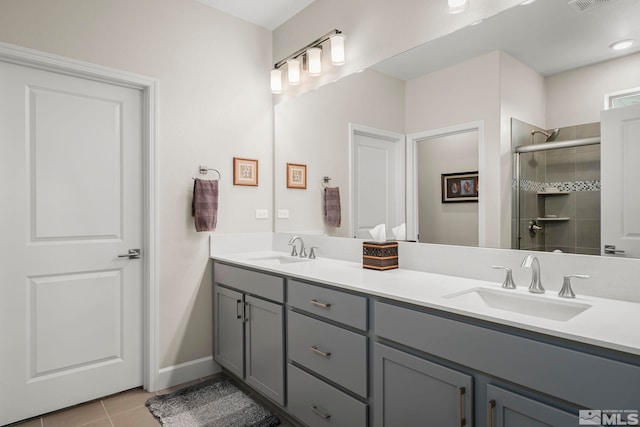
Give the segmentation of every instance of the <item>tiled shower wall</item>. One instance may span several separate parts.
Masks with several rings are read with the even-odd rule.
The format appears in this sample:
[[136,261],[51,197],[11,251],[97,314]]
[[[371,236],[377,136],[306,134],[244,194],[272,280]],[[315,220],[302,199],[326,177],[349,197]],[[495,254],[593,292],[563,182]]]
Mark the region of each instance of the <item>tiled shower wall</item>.
[[[596,145],[520,154],[520,182],[514,182],[513,187],[520,190],[520,219],[513,217],[513,248],[546,251],[560,250],[567,253],[592,254],[600,254],[600,144]],[[600,123],[590,123],[582,125],[561,128],[555,141],[600,136]],[[531,131],[540,129],[512,118],[512,147],[532,144]],[[541,195],[537,193],[546,186],[553,186],[570,193],[566,195]],[[540,221],[546,214],[570,218],[566,221]],[[534,237],[529,234],[529,224],[535,220],[541,228]],[[534,137],[534,144],[544,143],[546,137],[537,133]],[[520,239],[518,244],[518,227]]]

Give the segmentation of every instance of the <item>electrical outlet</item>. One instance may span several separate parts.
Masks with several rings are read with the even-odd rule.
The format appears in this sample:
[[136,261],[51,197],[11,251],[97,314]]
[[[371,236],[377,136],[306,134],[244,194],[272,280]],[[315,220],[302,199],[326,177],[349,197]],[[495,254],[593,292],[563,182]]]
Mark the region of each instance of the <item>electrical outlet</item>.
[[255,214],[255,218],[258,219],[268,219],[268,210],[266,209],[256,209]]
[[277,218],[280,219],[288,219],[289,217],[289,210],[287,209],[278,209],[277,214]]

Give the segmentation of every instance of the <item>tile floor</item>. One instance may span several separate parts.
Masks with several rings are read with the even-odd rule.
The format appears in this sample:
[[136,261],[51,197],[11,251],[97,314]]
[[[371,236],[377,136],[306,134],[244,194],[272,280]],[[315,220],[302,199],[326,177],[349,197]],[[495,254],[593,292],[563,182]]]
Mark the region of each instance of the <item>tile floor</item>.
[[[13,424],[8,427],[146,427],[156,427],[160,425],[145,405],[147,399],[157,394],[165,394],[209,378],[203,378],[198,380],[176,386],[156,392],[148,392],[139,388],[126,391],[72,407]],[[244,391],[257,401],[263,404],[276,413],[281,422],[280,427],[295,427],[292,423],[284,419],[281,413],[268,402],[265,402],[262,398],[241,385],[236,383]]]

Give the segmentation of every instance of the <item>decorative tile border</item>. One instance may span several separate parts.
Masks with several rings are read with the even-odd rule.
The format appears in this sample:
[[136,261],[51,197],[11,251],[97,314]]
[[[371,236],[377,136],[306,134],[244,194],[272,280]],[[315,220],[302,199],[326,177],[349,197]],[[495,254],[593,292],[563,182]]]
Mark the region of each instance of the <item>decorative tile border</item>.
[[558,188],[559,191],[573,192],[592,191],[601,191],[601,184],[600,180],[564,182],[548,182],[550,183],[525,180],[520,180],[520,191],[543,191],[545,187],[553,187]]

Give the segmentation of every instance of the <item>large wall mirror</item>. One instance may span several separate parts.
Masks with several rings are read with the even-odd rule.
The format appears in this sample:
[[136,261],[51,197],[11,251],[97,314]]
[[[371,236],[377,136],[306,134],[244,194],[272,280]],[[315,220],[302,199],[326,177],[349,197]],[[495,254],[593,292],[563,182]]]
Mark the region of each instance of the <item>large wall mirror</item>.
[[[367,237],[367,229],[384,222],[392,239],[391,229],[406,223],[406,238],[422,242],[512,248],[512,118],[541,131],[590,124],[596,127],[607,95],[640,86],[640,3],[636,0],[614,0],[581,10],[575,1],[539,0],[526,6],[517,6],[479,23],[428,43],[314,91],[282,101],[275,106],[275,230],[349,237]],[[477,173],[478,197],[451,203],[444,200],[443,175],[468,172]],[[341,220],[339,227],[327,225],[323,203],[326,187],[339,187]],[[307,189],[287,188],[286,163],[306,164]],[[637,44],[623,53],[612,50],[608,45],[621,38],[635,38]]]

